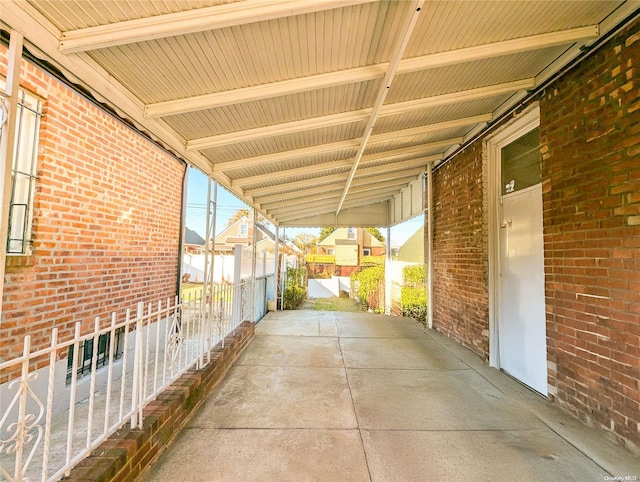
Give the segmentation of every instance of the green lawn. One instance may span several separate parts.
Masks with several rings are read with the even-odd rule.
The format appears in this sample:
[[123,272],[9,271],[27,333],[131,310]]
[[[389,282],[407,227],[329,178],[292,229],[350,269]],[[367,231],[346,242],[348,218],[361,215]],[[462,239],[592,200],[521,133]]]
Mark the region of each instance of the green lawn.
[[187,282],[182,284],[182,295],[183,299],[188,299],[190,294],[195,297],[197,292],[202,292],[203,287],[203,283],[191,283]]
[[348,298],[343,298],[333,297],[331,298],[319,298],[313,300],[313,310],[324,311],[338,311],[359,312],[363,311],[356,301]]

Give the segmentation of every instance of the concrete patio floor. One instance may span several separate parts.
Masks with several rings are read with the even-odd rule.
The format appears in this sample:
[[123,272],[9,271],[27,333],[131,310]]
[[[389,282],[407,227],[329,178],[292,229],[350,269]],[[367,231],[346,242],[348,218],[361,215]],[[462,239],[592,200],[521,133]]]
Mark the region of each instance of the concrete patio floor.
[[561,480],[582,481],[626,480],[640,480],[640,460],[567,415],[509,377],[487,366],[474,354],[437,332],[429,331],[411,320],[372,314],[301,310],[270,313],[256,327],[256,338],[163,455],[142,477],[142,482],[161,481],[207,482],[212,481],[370,481],[495,480],[541,481]]

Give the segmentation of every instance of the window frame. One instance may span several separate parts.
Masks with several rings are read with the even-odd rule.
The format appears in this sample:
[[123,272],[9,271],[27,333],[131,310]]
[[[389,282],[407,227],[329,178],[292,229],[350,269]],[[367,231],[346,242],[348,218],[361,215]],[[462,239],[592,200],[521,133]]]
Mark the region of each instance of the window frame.
[[[16,115],[17,122],[11,172],[11,192],[8,216],[8,228],[4,248],[7,256],[28,256],[32,254],[33,234],[33,216],[37,176],[41,123],[43,115],[43,99],[21,87],[18,91],[18,99]],[[6,131],[4,121],[0,130],[0,140]],[[0,77],[0,87],[4,90],[7,81]],[[23,211],[17,223],[16,213],[20,207]],[[3,91],[1,98],[6,97]]]

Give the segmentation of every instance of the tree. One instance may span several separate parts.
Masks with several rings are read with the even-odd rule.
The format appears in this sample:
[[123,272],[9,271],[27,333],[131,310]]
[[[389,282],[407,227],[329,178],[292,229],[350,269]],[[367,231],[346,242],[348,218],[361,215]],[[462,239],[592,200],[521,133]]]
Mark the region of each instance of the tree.
[[[231,226],[234,223],[240,219],[244,216],[250,219],[250,214],[252,210],[245,208],[241,208],[236,211],[228,220],[226,226],[227,227]],[[258,213],[257,214],[256,222],[260,222],[266,219],[265,217]]]
[[385,243],[385,238],[379,230],[378,228],[374,227],[369,227],[365,228],[371,235],[379,241],[383,243]]
[[[385,244],[385,238],[379,230],[378,228],[374,227],[367,227],[366,230],[368,232],[375,238],[381,242]],[[332,233],[338,228],[335,227],[326,227],[322,229],[318,238],[318,243],[324,239]]]
[[321,231],[317,241],[319,242],[326,238],[327,237],[337,229],[336,227],[323,227]]
[[227,227],[231,226],[234,223],[240,219],[244,216],[248,218],[250,213],[249,209],[243,208],[242,209],[238,209],[228,220],[226,226]]
[[316,245],[318,239],[313,235],[309,233],[304,233],[304,232],[296,235],[294,239],[293,238],[293,243],[305,254],[309,253]]

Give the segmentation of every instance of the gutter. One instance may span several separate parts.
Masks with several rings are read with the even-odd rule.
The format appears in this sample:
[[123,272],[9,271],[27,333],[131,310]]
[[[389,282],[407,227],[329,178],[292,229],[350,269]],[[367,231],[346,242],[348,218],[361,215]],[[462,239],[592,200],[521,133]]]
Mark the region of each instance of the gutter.
[[434,167],[431,171],[435,172],[452,160],[459,154],[479,139],[485,136],[502,123],[502,121],[512,115],[519,109],[526,105],[553,83],[582,62],[592,54],[599,49],[600,46],[608,41],[630,25],[640,17],[640,11],[636,11],[624,19],[620,23],[590,45],[581,48],[581,53],[538,86],[532,89],[527,91],[526,96],[497,118],[488,123],[486,127],[459,146],[457,150],[451,154],[445,159]]
[[176,289],[176,293],[181,299],[182,276],[183,254],[185,239],[186,212],[188,188],[188,181],[187,174],[189,170],[189,165],[181,159],[180,160],[184,165],[184,169],[182,181],[182,194],[180,216],[180,226],[178,250],[177,270]]

